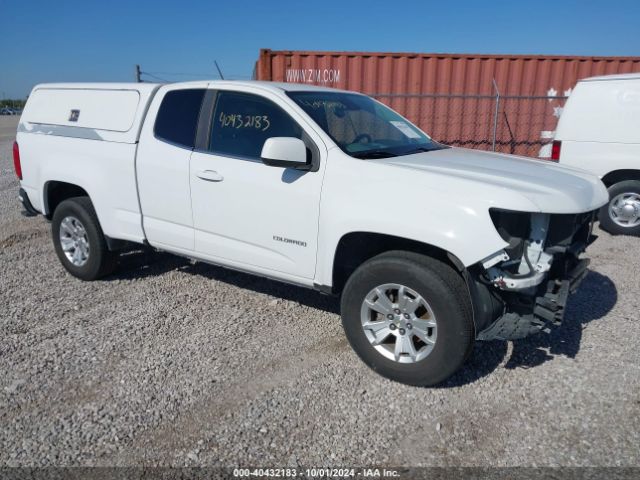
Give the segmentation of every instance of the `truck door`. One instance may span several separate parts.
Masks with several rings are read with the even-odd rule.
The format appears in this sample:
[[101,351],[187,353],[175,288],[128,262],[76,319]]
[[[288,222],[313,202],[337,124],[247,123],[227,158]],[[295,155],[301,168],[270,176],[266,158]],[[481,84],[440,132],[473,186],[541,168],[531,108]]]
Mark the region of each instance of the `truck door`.
[[[291,107],[281,108],[282,100],[274,94],[260,90],[254,92],[226,90],[216,92],[211,102],[209,123],[202,151],[198,147],[192,156],[190,176],[196,253],[215,262],[311,285],[315,271],[320,197],[324,164],[321,155],[326,155],[326,150],[320,138]],[[267,166],[259,159],[264,142],[271,137],[295,137],[304,139],[318,171],[303,171],[280,167]]]
[[194,237],[189,178],[189,162],[194,146],[199,115],[206,88],[163,87],[152,102],[141,133],[136,160],[136,170],[139,196],[145,234],[151,245],[169,250],[187,253],[192,252],[194,247]]

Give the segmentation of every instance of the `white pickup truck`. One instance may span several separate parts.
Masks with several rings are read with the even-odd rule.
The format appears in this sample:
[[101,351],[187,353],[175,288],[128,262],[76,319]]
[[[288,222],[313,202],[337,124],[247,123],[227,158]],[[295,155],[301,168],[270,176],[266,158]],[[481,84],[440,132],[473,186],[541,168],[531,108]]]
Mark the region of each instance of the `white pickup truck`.
[[120,250],[138,244],[341,296],[341,315],[348,340],[363,361],[382,375],[407,384],[433,386],[460,368],[477,340],[521,338],[561,322],[568,295],[586,274],[588,260],[578,258],[593,238],[591,231],[595,214],[608,200],[607,190],[596,176],[568,167],[531,159],[449,147],[436,142],[414,125],[379,102],[359,93],[292,84],[222,81],[169,84],[48,84],[35,87],[21,116],[14,150],[14,163],[21,186],[19,196],[27,212],[51,219],[54,248],[64,267],[76,277],[89,281],[112,273]]

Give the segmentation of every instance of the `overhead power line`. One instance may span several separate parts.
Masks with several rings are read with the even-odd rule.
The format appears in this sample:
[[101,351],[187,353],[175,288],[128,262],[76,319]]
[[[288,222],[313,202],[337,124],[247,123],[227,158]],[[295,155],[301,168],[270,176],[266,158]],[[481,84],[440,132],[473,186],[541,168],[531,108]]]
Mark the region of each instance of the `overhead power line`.
[[212,73],[197,73],[177,72],[156,71],[154,72],[147,72],[147,73],[160,75],[181,76],[196,76],[211,77]]
[[[199,78],[206,79],[212,79],[216,76],[214,72],[209,73],[199,72],[182,72],[160,71],[145,71],[141,70],[140,65],[135,65],[135,82],[144,82],[143,76],[156,81],[168,83],[173,81],[167,78],[176,77],[190,77],[195,79]],[[214,61],[215,66],[218,71],[218,75],[221,79],[242,80],[246,80],[254,78],[250,75],[242,74],[231,74],[223,75],[219,65]]]
[[140,73],[147,76],[163,82],[168,82],[170,81],[163,78],[156,75],[152,74],[148,72],[141,71]]

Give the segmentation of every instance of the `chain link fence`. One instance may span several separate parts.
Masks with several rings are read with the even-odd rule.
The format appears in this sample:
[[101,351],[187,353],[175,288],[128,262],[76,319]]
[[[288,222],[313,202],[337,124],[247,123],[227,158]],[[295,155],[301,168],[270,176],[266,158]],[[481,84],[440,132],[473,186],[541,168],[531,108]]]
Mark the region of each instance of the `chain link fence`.
[[550,157],[551,143],[558,119],[567,97],[481,95],[407,94],[378,94],[373,96],[408,118],[436,140],[448,145],[494,151],[534,157],[546,158]]

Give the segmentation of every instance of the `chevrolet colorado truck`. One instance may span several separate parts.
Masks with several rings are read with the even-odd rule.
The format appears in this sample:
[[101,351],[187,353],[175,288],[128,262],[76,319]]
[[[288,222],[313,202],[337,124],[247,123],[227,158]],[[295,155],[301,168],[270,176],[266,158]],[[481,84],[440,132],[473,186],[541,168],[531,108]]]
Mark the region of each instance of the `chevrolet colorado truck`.
[[597,211],[609,200],[606,188],[597,177],[575,168],[525,158],[450,147],[436,142],[409,121],[367,95],[304,85],[257,82],[203,81],[171,84],[45,84],[34,87],[19,122],[13,162],[20,181],[19,198],[28,214],[41,214],[51,221],[54,248],[64,268],[79,279],[94,280],[114,272],[119,251],[137,244],[340,296],[342,321],[349,343],[368,366],[384,376],[411,385],[435,385],[452,375],[471,353],[475,340],[518,339],[560,323],[568,297],[586,274],[588,261],[579,257],[593,239],[592,226]]

